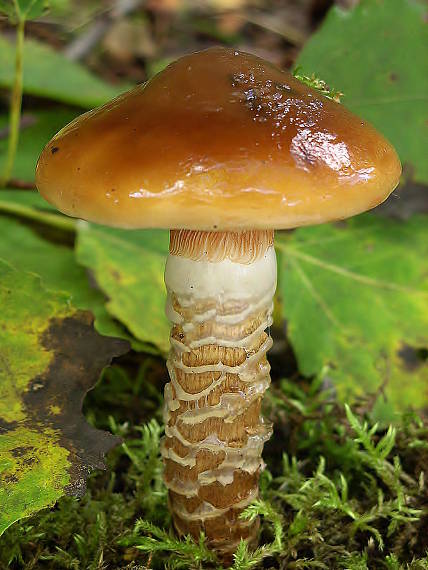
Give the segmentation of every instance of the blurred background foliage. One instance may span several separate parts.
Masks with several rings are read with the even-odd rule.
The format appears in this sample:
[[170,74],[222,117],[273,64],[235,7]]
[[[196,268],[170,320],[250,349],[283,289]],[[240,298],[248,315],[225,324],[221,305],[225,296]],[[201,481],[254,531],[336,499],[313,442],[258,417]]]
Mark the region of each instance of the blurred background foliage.
[[[169,326],[164,315],[163,272],[169,237],[165,231],[121,231],[63,217],[34,191],[34,170],[38,155],[54,133],[79,114],[148,79],[183,54],[221,44],[254,53],[282,67],[310,76],[314,73],[343,94],[341,103],[374,124],[396,147],[403,164],[402,182],[385,204],[348,222],[277,233],[279,280],[271,356],[274,387],[286,376],[298,385],[316,377],[342,402],[373,394],[370,416],[383,422],[396,421],[398,412],[412,408],[424,413],[428,403],[428,105],[428,45],[426,4],[413,0],[163,0],[50,0],[0,0],[0,180],[6,168],[11,135],[10,102],[16,78],[16,40],[20,17],[26,20],[23,48],[23,100],[17,152],[11,172],[0,189],[0,259],[13,269],[13,282],[25,292],[17,301],[10,301],[11,270],[0,270],[0,291],[4,293],[4,304],[20,303],[29,322],[39,319],[32,291],[42,287],[45,302],[57,305],[58,296],[76,308],[93,312],[96,330],[101,334],[128,340],[133,351],[116,362],[115,391],[107,383],[98,398],[91,397],[87,413],[97,427],[107,427],[105,405],[110,413],[129,414],[133,424],[141,424],[160,410],[159,392],[165,380],[164,357],[168,349]],[[16,380],[6,365],[14,351],[0,347],[0,394],[0,421],[6,419],[12,400],[19,409],[24,395],[15,389]],[[21,375],[27,388],[47,365],[36,351],[27,364],[23,358]],[[1,469],[16,469],[16,481],[10,481],[7,492],[13,494],[22,482],[21,464],[11,454]],[[69,482],[63,478],[55,494],[50,487],[32,510],[49,505],[65,491]],[[8,336],[21,327],[23,316],[2,308]],[[136,411],[134,399],[144,395],[130,386],[143,366],[146,400]],[[45,356],[45,329],[41,326],[31,331],[31,341]],[[1,436],[6,452],[31,440],[32,426],[20,442]],[[2,529],[31,512],[31,508],[1,519]],[[65,443],[53,438],[45,451],[55,456]],[[71,348],[76,351],[82,341],[73,339]],[[58,319],[68,312],[58,309]]]

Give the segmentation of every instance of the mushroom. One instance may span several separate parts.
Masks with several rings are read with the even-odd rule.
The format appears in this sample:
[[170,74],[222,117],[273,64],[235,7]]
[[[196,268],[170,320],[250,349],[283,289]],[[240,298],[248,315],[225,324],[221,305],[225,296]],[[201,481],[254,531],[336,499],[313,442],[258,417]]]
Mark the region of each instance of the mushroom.
[[37,166],[37,186],[42,195],[64,213],[98,223],[125,228],[170,228],[170,252],[166,263],[167,315],[171,323],[171,349],[167,364],[171,380],[165,387],[165,435],[162,446],[170,508],[177,533],[197,537],[204,530],[210,546],[227,559],[242,537],[256,543],[258,521],[248,522],[238,516],[258,495],[258,479],[263,468],[262,449],[273,428],[261,416],[261,400],[271,381],[266,354],[272,343],[269,332],[276,281],[274,230],[344,219],[371,208],[385,200],[398,183],[402,167],[392,146],[370,125],[265,60],[233,49],[214,48],[182,57],[150,80],[99,108],[82,115],[59,132],[44,148]]

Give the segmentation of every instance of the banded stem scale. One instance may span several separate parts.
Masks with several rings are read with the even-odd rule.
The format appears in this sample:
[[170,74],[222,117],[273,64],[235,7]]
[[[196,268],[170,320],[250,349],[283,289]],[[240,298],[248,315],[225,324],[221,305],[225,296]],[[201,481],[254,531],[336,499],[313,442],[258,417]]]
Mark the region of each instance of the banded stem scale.
[[271,436],[272,428],[260,415],[262,396],[270,383],[270,368],[266,354],[272,343],[268,330],[272,322],[273,297],[276,287],[276,259],[273,244],[273,231],[215,232],[172,230],[165,274],[168,295],[166,311],[172,324],[170,354],[167,364],[171,380],[165,387],[165,437],[161,445],[165,468],[165,481],[169,491],[169,501],[175,528],[180,535],[190,534],[198,540],[200,531],[204,531],[211,547],[223,556],[229,556],[242,538],[255,542],[259,521],[250,522],[239,519],[240,514],[258,495],[258,479],[264,464],[261,456],[264,443]]

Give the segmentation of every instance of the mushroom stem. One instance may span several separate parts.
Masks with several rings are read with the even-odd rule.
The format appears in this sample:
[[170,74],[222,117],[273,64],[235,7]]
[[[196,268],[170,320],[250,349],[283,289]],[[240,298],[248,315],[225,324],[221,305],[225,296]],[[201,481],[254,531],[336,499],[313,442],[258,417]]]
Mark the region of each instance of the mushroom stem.
[[175,528],[180,535],[190,534],[198,540],[201,530],[205,533],[209,544],[222,558],[230,556],[242,538],[255,542],[259,524],[257,520],[250,523],[239,518],[240,513],[258,496],[258,479],[264,465],[261,455],[264,442],[271,436],[272,428],[260,415],[262,397],[270,382],[270,368],[265,354],[272,344],[268,331],[272,321],[273,296],[276,286],[276,259],[273,244],[273,231],[212,232],[179,230],[171,231],[170,252],[166,267],[165,278],[168,294],[166,312],[172,324],[170,354],[167,363],[171,381],[165,386],[165,437],[162,443],[162,453],[165,465],[165,481],[169,491],[169,502]]

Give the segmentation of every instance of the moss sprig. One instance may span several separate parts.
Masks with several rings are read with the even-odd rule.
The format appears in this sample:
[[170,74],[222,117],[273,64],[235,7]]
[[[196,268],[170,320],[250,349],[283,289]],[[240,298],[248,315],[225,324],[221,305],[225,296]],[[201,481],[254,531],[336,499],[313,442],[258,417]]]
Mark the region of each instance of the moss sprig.
[[306,85],[320,92],[324,96],[340,104],[341,99],[344,94],[330,86],[323,80],[313,73],[309,76],[303,74],[301,66],[297,66],[293,71],[293,76],[300,81]]

